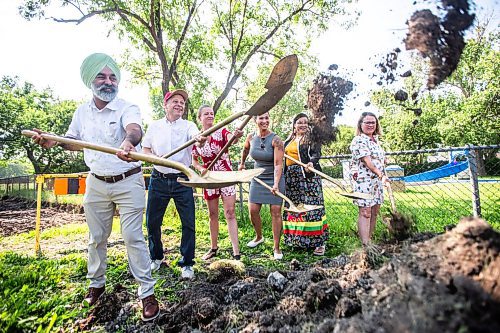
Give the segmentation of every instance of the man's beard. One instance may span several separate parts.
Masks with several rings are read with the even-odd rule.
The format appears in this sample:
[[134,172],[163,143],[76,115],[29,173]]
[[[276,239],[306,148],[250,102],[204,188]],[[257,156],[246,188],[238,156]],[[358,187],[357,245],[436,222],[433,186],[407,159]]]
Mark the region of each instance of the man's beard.
[[[95,96],[101,100],[105,102],[109,102],[115,98],[118,92],[118,88],[117,86],[104,84],[97,86],[93,83],[92,82],[91,87],[92,91]],[[111,91],[106,93],[105,89],[111,89]]]

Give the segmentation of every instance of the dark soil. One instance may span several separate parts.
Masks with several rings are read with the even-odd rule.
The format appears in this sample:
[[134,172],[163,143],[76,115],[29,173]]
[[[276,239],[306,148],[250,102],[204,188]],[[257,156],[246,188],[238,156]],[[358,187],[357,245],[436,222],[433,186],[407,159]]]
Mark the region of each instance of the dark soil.
[[[105,302],[107,311],[100,305],[91,314],[92,319],[85,321],[85,328],[91,329],[93,323],[104,323],[107,331],[134,332],[164,331],[169,332],[422,332],[500,332],[500,235],[481,219],[465,219],[442,235],[419,234],[402,243],[378,245],[378,265],[369,264],[367,252],[358,252],[351,256],[342,255],[336,258],[325,258],[309,266],[292,259],[288,269],[273,274],[274,278],[267,278],[271,272],[252,267],[242,276],[236,266],[232,270],[228,264],[216,266],[207,274],[199,273],[194,281],[185,283],[185,288],[177,293],[175,302],[170,295],[157,295],[161,302],[162,314],[152,323],[145,324],[139,323],[129,324],[125,319],[129,311],[139,311],[123,304],[126,298],[120,289]],[[173,285],[179,282],[172,276],[162,276],[164,283]]]
[[[347,95],[353,90],[353,83],[341,77],[330,74],[319,74],[317,78],[313,81],[313,86],[308,93],[307,107],[311,112],[311,117],[310,121],[312,129],[312,134],[311,141],[324,144],[329,144],[335,140],[337,131],[334,126],[335,116],[341,115]],[[339,68],[334,64],[329,67],[332,70]]]
[[[36,213],[36,201],[17,197],[9,197],[5,196],[0,199],[0,236],[9,236],[30,231],[35,229]],[[82,211],[84,207],[66,204],[51,204],[43,202],[41,212],[41,231],[53,227],[71,223],[85,223],[85,218]]]
[[440,18],[427,9],[417,11],[413,14],[408,22],[408,33],[405,41],[406,49],[410,50],[414,49],[419,51],[421,55],[430,59],[430,70],[427,82],[427,87],[431,89],[435,87],[445,79],[456,69],[462,52],[465,45],[464,36],[464,32],[472,25],[475,15],[469,13],[469,2],[466,0],[442,0],[442,9],[445,13],[444,17]]

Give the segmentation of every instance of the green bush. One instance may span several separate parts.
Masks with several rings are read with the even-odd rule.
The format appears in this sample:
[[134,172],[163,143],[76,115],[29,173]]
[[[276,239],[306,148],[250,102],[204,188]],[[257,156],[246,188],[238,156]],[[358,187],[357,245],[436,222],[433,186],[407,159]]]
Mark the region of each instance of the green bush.
[[343,169],[341,164],[337,164],[339,165],[331,166],[322,166],[322,171],[326,174],[334,178],[343,178]]

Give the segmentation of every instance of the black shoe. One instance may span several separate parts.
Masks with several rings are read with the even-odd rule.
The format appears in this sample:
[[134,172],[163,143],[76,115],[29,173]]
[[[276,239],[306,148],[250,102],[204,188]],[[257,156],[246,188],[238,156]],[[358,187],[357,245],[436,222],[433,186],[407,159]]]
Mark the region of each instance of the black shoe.
[[211,249],[201,258],[204,260],[208,260],[212,258],[217,256],[218,248],[214,248],[216,249]]
[[233,254],[232,256],[234,260],[241,260],[241,254]]

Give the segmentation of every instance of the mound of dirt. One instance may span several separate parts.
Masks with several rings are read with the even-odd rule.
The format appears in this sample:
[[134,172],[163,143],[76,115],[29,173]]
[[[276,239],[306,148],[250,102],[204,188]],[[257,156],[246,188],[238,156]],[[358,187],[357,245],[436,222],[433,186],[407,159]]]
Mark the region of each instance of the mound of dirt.
[[[378,269],[371,269],[363,252],[348,256],[342,255],[336,258],[326,258],[312,265],[305,265],[293,259],[288,270],[273,273],[273,279],[266,279],[270,272],[252,268],[241,278],[236,275],[219,274],[216,283],[207,276],[199,275],[195,281],[186,283],[186,288],[177,294],[177,301],[165,301],[166,295],[157,295],[166,309],[154,323],[117,327],[105,326],[112,331],[141,332],[163,331],[173,332],[382,332],[500,332],[500,235],[481,219],[464,219],[455,227],[445,233],[430,239],[428,234],[418,235],[405,243],[381,245],[384,264]],[[269,282],[280,278],[283,288]]]
[[[3,196],[0,201],[0,236],[8,236],[30,231],[35,229],[36,217],[36,201],[31,200],[24,198]],[[69,204],[52,204],[43,202],[41,212],[41,231],[53,227],[71,223],[85,223],[85,218],[83,214],[83,207]]]

